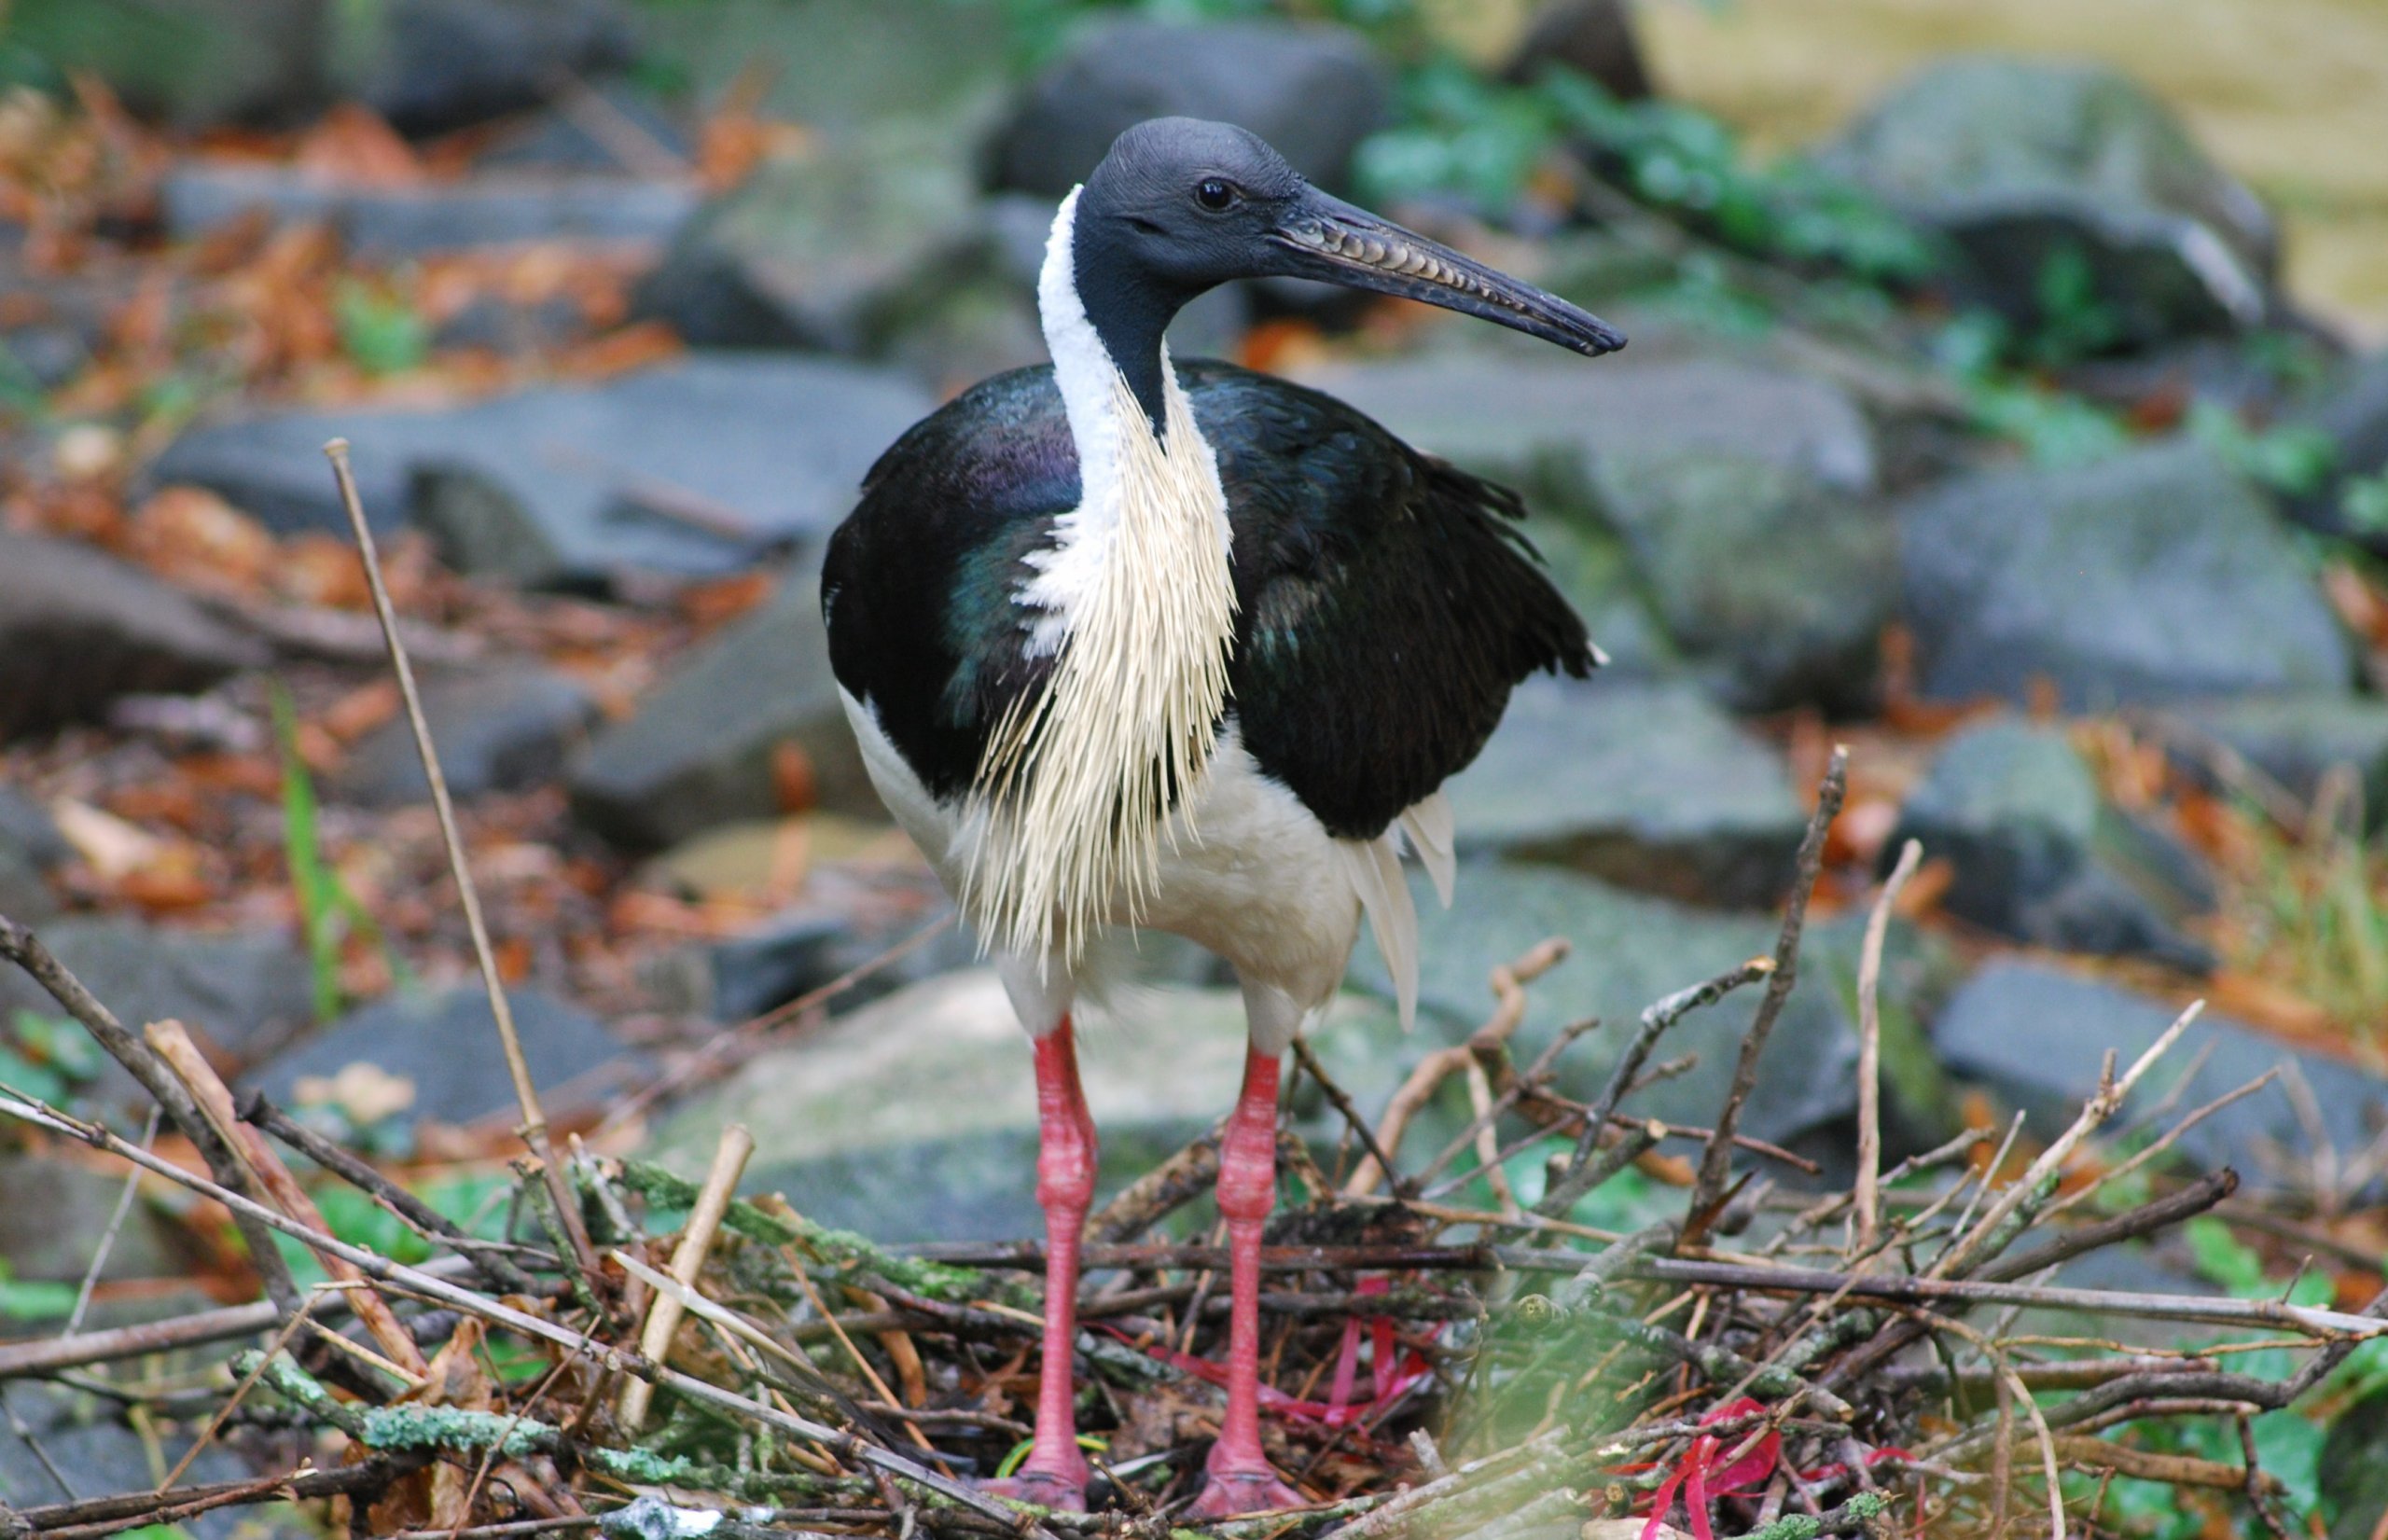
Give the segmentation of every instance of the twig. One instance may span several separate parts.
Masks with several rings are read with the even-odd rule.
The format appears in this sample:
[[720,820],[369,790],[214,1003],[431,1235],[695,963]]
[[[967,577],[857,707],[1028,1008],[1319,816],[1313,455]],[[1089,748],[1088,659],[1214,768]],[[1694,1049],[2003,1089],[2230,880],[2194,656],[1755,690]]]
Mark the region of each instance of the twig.
[[[831,1427],[745,1399],[738,1394],[501,1302],[485,1297],[423,1269],[407,1266],[308,1228],[263,1204],[128,1144],[109,1131],[37,1102],[0,1102],[0,1115],[40,1127],[127,1159],[323,1253],[345,1259],[377,1281],[479,1317],[518,1334],[586,1354],[607,1371],[631,1374],[680,1394],[890,1472],[1008,1525],[1017,1521],[1017,1513],[904,1457]],[[1034,1525],[1027,1533],[1052,1540],[1049,1531]]]
[[537,1161],[572,1252],[576,1269],[595,1288],[593,1252],[578,1206],[553,1149],[546,1119],[501,979],[453,807],[378,557],[378,549],[361,505],[345,438],[333,438],[325,446],[352,530],[424,772],[522,1121],[519,1133]]
[[251,1090],[237,1108],[242,1120],[265,1131],[310,1160],[364,1191],[383,1208],[427,1237],[457,1249],[486,1280],[502,1292],[521,1294],[539,1293],[539,1285],[505,1256],[500,1243],[477,1241],[452,1221],[363,1159],[296,1120],[258,1090]]
[[[670,1276],[684,1286],[693,1289],[755,1144],[744,1125],[733,1123],[722,1130],[712,1164],[671,1262]],[[659,1363],[664,1362],[682,1316],[682,1302],[672,1295],[659,1295],[653,1302],[640,1337],[641,1353]],[[643,1429],[653,1392],[648,1381],[633,1380],[625,1384],[618,1417],[626,1432],[634,1436]]]
[[[1392,1157],[1366,1118],[1361,1115],[1346,1091],[1326,1073],[1306,1038],[1296,1036],[1291,1049],[1301,1070],[1308,1075],[1362,1144],[1369,1160],[1359,1169],[1363,1173],[1391,1172],[1394,1193],[1405,1197],[1413,1195],[1414,1187],[1409,1179],[1394,1172]],[[1387,1124],[1394,1141],[1398,1142],[1402,1125],[1388,1112]],[[1360,1190],[1373,1190],[1374,1179]],[[1357,1183],[1361,1176],[1355,1173],[1353,1182]]]
[[1704,1007],[1735,990],[1768,976],[1776,965],[1771,958],[1753,958],[1701,983],[1663,998],[1643,1010],[1637,1033],[1620,1056],[1597,1099],[1591,1103],[1568,1166],[1534,1208],[1537,1214],[1550,1218],[1565,1212],[1591,1187],[1592,1177],[1587,1170],[1600,1150],[1599,1141],[1626,1094],[1631,1090],[1659,1037],[1692,1010]]
[[[243,1163],[203,1113],[187,1087],[153,1048],[128,1029],[26,928],[0,915],[0,955],[22,969],[91,1034],[143,1088],[198,1152],[218,1185],[244,1196],[255,1197],[257,1187]],[[302,1296],[285,1261],[263,1228],[235,1214],[235,1221],[268,1295],[282,1315],[296,1310]]]
[[2050,1184],[2080,1144],[2117,1112],[2138,1082],[2201,1014],[2204,1002],[2193,1002],[2118,1080],[2103,1086],[2086,1103],[2081,1114],[1985,1212],[1970,1231],[1960,1237],[1932,1265],[1930,1275],[1943,1277],[1962,1271],[1977,1259],[1997,1230],[2047,1184]]
[[[318,1230],[329,1228],[318,1209],[257,1131],[237,1119],[229,1091],[204,1059],[180,1021],[169,1020],[149,1023],[144,1036],[184,1081],[213,1125],[243,1160],[274,1205],[294,1219]],[[352,1299],[352,1306],[384,1354],[399,1367],[413,1388],[422,1385],[429,1369],[415,1341],[385,1302],[366,1286]],[[363,1284],[362,1275],[338,1259],[325,1258],[326,1270],[336,1282]],[[303,1316],[292,1316],[294,1325]]]
[[1722,1204],[1731,1162],[1732,1140],[1743,1106],[1756,1085],[1759,1060],[1796,979],[1798,960],[1809,904],[1819,875],[1826,834],[1841,805],[1846,790],[1848,750],[1836,745],[1819,790],[1817,804],[1797,854],[1794,879],[1768,985],[1742,1047],[1734,1076],[1703,1156],[1687,1212],[1687,1223],[1678,1245],[1690,1247],[1703,1241]]
[[[59,1336],[63,1339],[78,1334],[99,1281],[136,1197],[141,1173],[137,1167],[128,1172],[110,1218],[78,1286],[76,1301]],[[161,1110],[153,1103],[147,1114],[141,1144],[144,1148],[153,1147],[161,1117]]]
[[1921,862],[1921,841],[1907,839],[1868,919],[1863,943],[1857,986],[1860,1037],[1857,1170],[1853,1198],[1856,1214],[1856,1250],[1864,1256],[1874,1253],[1879,1240],[1881,1138],[1880,1090],[1881,1020],[1879,996],[1881,973],[1889,921],[1898,896]]

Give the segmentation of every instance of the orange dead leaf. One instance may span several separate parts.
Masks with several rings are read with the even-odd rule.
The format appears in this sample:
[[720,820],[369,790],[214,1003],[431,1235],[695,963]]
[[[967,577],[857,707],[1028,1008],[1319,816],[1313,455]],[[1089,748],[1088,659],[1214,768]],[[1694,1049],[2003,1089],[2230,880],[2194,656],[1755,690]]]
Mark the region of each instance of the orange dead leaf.
[[807,812],[816,804],[818,794],[817,777],[811,756],[800,744],[791,741],[782,741],[772,745],[771,766],[776,806],[783,814]]
[[126,552],[157,575],[181,586],[228,597],[245,598],[259,594],[278,554],[273,538],[261,525],[212,492],[189,485],[172,485],[161,489],[136,509],[126,531]]
[[356,552],[345,542],[326,533],[306,532],[285,540],[271,579],[277,596],[293,603],[352,610],[363,610],[370,605],[370,596]]
[[343,103],[332,108],[300,138],[294,163],[312,175],[351,186],[404,187],[424,180],[423,164],[408,142],[376,113],[357,103]]
[[337,741],[347,744],[393,718],[402,706],[402,696],[394,679],[377,679],[347,693],[317,715],[321,724]]
[[556,365],[559,372],[584,379],[604,379],[677,357],[685,349],[678,336],[664,322],[649,321],[633,324],[570,350]]

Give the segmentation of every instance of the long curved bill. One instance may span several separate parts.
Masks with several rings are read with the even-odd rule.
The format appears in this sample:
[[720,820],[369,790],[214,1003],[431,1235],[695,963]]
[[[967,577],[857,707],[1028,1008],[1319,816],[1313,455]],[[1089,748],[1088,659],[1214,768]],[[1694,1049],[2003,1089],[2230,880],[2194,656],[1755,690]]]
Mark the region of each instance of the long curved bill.
[[1284,274],[1414,299],[1484,319],[1594,357],[1626,345],[1625,335],[1582,309],[1357,207],[1311,189],[1271,233]]

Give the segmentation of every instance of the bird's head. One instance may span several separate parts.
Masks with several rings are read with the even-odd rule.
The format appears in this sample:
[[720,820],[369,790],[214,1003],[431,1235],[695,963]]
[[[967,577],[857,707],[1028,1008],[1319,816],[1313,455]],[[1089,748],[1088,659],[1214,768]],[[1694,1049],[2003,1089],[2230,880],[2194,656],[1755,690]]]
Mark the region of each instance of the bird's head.
[[1121,133],[1079,193],[1074,233],[1076,282],[1090,317],[1102,310],[1170,313],[1204,290],[1234,279],[1300,277],[1419,300],[1502,325],[1590,356],[1623,347],[1625,336],[1582,309],[1312,187],[1264,140],[1232,124],[1170,117],[1140,123]]

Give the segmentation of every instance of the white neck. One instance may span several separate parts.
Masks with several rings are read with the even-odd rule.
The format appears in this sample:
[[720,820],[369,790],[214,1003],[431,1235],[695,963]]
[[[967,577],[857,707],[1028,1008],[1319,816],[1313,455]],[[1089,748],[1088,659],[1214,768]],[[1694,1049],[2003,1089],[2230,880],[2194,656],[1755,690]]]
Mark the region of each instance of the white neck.
[[1043,690],[1020,701],[991,739],[977,787],[988,817],[965,904],[982,926],[1020,955],[1077,954],[1091,931],[1150,893],[1166,812],[1157,788],[1173,785],[1180,806],[1191,801],[1207,773],[1214,728],[1226,705],[1226,664],[1235,617],[1226,498],[1213,453],[1162,350],[1163,417],[1158,436],[1087,314],[1076,288],[1072,236],[1080,195],[1074,190],[1058,211],[1038,284],[1041,317],[1079,463],[1080,504],[1054,520],[1052,546],[1030,560],[1034,572],[1016,598],[1034,617],[1030,652],[1055,658]]

